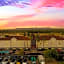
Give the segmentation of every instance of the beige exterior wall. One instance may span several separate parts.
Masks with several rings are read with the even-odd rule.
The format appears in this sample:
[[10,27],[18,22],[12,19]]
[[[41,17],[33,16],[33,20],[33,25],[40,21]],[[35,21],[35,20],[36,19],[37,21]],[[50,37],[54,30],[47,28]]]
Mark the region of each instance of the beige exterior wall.
[[17,39],[16,38],[12,38],[10,41],[10,46],[13,47],[17,47],[18,46],[17,43]]
[[40,41],[36,41],[36,47],[41,48],[43,48],[43,41],[41,39]]
[[25,41],[24,46],[25,47],[29,47],[30,49],[31,45],[31,40],[25,40],[24,43]]
[[50,42],[49,46],[52,47],[57,47],[57,42],[56,38],[51,38],[49,42]]
[[62,41],[63,43],[63,48],[64,46],[64,40]]
[[31,48],[31,40],[28,40],[28,47]]
[[24,47],[24,40],[16,40],[16,42],[12,42],[11,45],[13,47]]
[[[18,40],[15,38],[10,39],[12,40],[0,40],[0,48],[7,47],[29,47],[30,49],[31,45],[31,40]],[[48,48],[53,47],[51,48],[56,47],[64,47],[64,40],[57,40],[54,38],[49,39],[51,40],[44,40],[36,41],[36,47],[41,48],[46,47]],[[43,45],[43,43],[44,43],[44,44]]]
[[9,45],[10,41],[8,40],[0,40],[0,48],[9,47],[10,47],[10,43]]
[[31,47],[31,41],[29,40],[17,40],[16,38],[12,38],[14,39],[11,39],[11,46],[14,47]]
[[41,40],[36,42],[36,46],[39,47],[44,48],[42,47],[53,48],[56,47],[54,48],[60,47],[64,47],[64,40],[56,40],[56,38],[52,38],[49,40]]
[[45,40],[47,41],[44,41],[44,47],[49,47],[49,40]]
[[25,47],[28,47],[28,41],[25,40],[24,43],[25,41]]
[[31,47],[31,40],[18,40],[15,38],[10,39],[12,40],[0,40],[0,48],[9,47]]
[[64,47],[64,45],[63,40],[57,40],[57,47]]

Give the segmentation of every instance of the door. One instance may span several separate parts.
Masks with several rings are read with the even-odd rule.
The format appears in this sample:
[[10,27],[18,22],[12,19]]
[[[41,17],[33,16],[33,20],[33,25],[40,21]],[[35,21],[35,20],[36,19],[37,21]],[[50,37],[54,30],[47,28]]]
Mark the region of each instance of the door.
[[36,48],[36,40],[31,40],[31,48]]

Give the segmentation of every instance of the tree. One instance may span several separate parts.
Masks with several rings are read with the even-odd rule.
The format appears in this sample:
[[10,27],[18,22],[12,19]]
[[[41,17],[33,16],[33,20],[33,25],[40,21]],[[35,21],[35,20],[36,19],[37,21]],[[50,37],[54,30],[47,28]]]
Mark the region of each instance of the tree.
[[40,37],[39,33],[37,33],[36,38],[37,41],[40,41]]
[[26,33],[24,31],[24,36],[26,36]]
[[28,31],[28,36],[30,36],[30,33]]
[[35,40],[36,38],[33,32],[31,35],[31,40]]
[[44,44],[46,40],[46,38],[42,38],[43,40],[43,46],[44,48]]
[[54,58],[58,59],[59,58],[58,53],[56,50],[57,49],[53,49],[49,50],[49,49],[43,52],[45,57],[50,58]]
[[5,35],[5,37],[9,37],[9,35]]

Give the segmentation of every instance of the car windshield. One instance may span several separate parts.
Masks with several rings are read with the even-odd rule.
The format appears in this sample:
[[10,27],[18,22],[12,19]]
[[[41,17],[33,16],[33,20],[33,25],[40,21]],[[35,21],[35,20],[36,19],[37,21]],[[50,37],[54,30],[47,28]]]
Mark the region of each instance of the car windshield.
[[8,59],[5,59],[5,61],[8,61]]
[[16,60],[14,59],[12,60],[10,61],[13,62]]

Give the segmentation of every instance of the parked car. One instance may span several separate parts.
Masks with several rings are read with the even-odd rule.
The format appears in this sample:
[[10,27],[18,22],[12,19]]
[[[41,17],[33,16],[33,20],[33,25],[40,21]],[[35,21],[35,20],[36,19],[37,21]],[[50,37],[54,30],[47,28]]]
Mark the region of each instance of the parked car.
[[56,52],[57,50],[56,59],[56,60],[60,61],[64,60],[64,49],[57,49]]
[[36,56],[31,56],[31,58],[30,59],[32,64],[36,64]]
[[2,56],[1,58],[0,56],[0,63],[3,59]]
[[20,61],[20,64],[22,64],[22,59],[19,58],[19,60],[18,58],[16,64],[19,64]]
[[40,64],[45,64],[45,59],[43,55],[38,55],[38,59]]
[[26,62],[22,62],[22,64],[28,64]]
[[16,63],[17,64],[21,64],[18,60]]
[[13,58],[10,62],[10,64],[16,64],[16,60],[14,59]]
[[2,62],[3,58],[1,56],[0,58],[0,64],[2,64]]
[[27,64],[27,59],[24,59],[22,63],[23,64]]
[[8,63],[8,59],[4,59],[2,62],[2,64],[7,64]]

